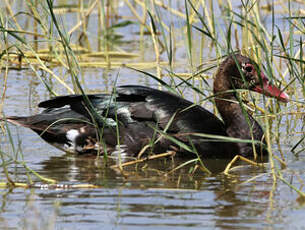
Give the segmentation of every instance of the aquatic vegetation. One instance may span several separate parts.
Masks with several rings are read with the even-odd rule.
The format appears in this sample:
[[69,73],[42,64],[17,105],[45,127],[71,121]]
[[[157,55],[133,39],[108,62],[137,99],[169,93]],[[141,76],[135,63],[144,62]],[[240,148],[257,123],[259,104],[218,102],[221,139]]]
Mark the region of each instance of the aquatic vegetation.
[[[273,83],[288,93],[291,99],[287,105],[279,104],[276,100],[240,90],[240,104],[256,118],[264,128],[268,153],[269,164],[265,165],[250,162],[261,169],[262,165],[265,169],[264,174],[250,176],[242,183],[250,183],[266,173],[270,176],[269,198],[267,217],[272,212],[276,188],[282,183],[287,184],[298,195],[300,204],[304,199],[304,178],[301,174],[302,167],[294,169],[295,164],[301,164],[305,151],[304,132],[305,84],[304,39],[305,30],[304,19],[304,3],[300,1],[196,1],[192,0],[178,1],[168,0],[164,1],[154,0],[149,1],[131,0],[54,1],[50,0],[16,1],[5,0],[0,3],[0,110],[1,116],[12,115],[12,108],[22,115],[31,108],[36,108],[37,101],[67,94],[110,93],[113,87],[131,82],[173,92],[215,112],[216,110],[211,82],[215,71],[225,56],[235,52],[239,52],[254,59],[260,67],[265,66],[264,72]],[[1,123],[0,142],[1,187],[34,187],[41,182],[50,189],[58,189],[61,182],[69,188],[91,184],[104,185],[93,180],[79,181],[80,185],[71,183],[34,170],[24,154],[23,145],[32,146],[20,139],[14,130],[5,121]],[[138,159],[112,161],[107,154],[94,159],[99,169],[109,162],[107,167],[123,176],[129,182],[136,173],[156,172],[157,181],[162,179],[170,181],[170,175],[189,176],[199,175],[203,176],[217,174],[228,166],[225,172],[234,178],[240,168],[229,169],[233,162],[223,162],[222,169],[213,171],[209,166],[209,162],[199,158],[171,164],[173,152],[168,152],[163,154],[144,156],[140,153]],[[19,90],[15,85],[29,85],[29,104],[23,107],[17,104],[9,105]],[[15,176],[13,172],[18,166],[25,170],[25,174]],[[160,161],[164,168],[150,167],[153,161]],[[18,81],[10,82],[11,73],[18,75]],[[175,142],[183,148],[194,148],[181,143]],[[167,136],[166,130],[156,130]],[[85,99],[90,111],[90,101]],[[178,181],[175,186],[180,187]]]

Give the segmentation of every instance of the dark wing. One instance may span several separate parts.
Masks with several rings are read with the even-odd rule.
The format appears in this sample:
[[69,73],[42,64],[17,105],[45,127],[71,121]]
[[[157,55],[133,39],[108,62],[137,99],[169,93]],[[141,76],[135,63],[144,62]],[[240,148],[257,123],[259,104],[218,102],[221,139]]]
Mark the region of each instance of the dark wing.
[[[174,117],[169,131],[176,132],[195,132],[219,135],[226,135],[225,128],[223,122],[214,115],[205,109],[171,93],[166,92],[142,86],[126,85],[128,86],[123,86],[117,87],[115,92],[111,95],[107,94],[86,95],[98,114],[104,118],[108,118],[115,119],[117,115],[118,120],[125,124],[146,121],[157,122],[160,128],[165,128],[169,121]],[[62,96],[46,101],[40,103],[38,107],[49,108],[58,108],[69,105],[72,110],[85,116],[89,119],[92,119],[92,114],[89,114],[90,109],[86,105],[83,95],[71,95],[69,96]]]
[[[135,123],[152,122],[161,130],[168,126],[167,133],[170,135],[182,141],[194,146],[199,154],[203,156],[214,157],[230,157],[237,153],[235,144],[223,142],[216,139],[213,140],[192,135],[189,133],[199,133],[223,136],[227,136],[223,122],[214,115],[205,109],[186,100],[180,97],[167,92],[157,90],[141,86],[121,86],[116,89],[118,96],[117,101],[129,101],[128,105],[125,110],[129,113],[125,116]],[[159,144],[165,148],[162,149],[170,148],[168,147],[173,144],[165,140]],[[137,102],[132,102],[128,100],[130,98],[138,98]]]
[[[75,117],[77,114],[102,128],[104,133],[101,137],[105,143],[113,149],[117,148],[116,127],[119,127],[120,145],[124,145],[130,154],[137,154],[144,146],[148,144],[150,139],[154,136],[155,128],[162,130],[167,126],[167,133],[184,142],[191,140],[197,149],[204,154],[210,156],[217,155],[216,150],[226,155],[226,145],[215,140],[209,140],[192,136],[188,133],[201,133],[226,136],[226,132],[223,122],[211,113],[203,108],[173,94],[142,86],[121,86],[116,88],[112,94],[104,94],[86,95],[90,102],[91,106],[87,106],[84,96],[80,95],[63,96],[54,98],[40,103],[39,106],[47,109],[45,110],[68,109]],[[168,149],[172,143],[164,137],[154,148],[154,152],[159,152]],[[72,131],[65,136],[70,137],[74,135]],[[78,133],[81,133],[82,128],[78,128]],[[92,135],[93,131],[90,130],[89,134]]]
[[129,105],[129,110],[133,119],[138,120],[145,119],[152,120],[158,123],[161,128],[165,128],[169,121],[174,117],[169,130],[175,132],[195,132],[213,134],[222,135],[226,135],[224,125],[217,117],[205,109],[186,100],[180,97],[170,93],[142,86],[122,86],[117,88],[118,95],[128,101],[128,97],[135,97],[142,98],[142,101],[134,102]]

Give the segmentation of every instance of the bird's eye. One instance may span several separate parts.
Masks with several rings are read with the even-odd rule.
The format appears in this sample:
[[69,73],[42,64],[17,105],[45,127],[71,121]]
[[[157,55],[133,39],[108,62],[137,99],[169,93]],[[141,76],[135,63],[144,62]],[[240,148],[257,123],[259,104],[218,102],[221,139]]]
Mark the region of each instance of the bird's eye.
[[250,73],[251,71],[252,73],[253,67],[250,65],[249,65],[245,67],[245,70]]

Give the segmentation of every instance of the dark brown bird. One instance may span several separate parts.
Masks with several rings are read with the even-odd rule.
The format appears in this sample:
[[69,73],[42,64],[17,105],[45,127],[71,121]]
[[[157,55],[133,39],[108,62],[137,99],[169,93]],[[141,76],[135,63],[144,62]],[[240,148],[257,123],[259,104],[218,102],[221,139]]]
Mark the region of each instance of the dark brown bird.
[[[8,122],[30,128],[37,133],[47,142],[65,151],[77,153],[100,152],[110,154],[120,153],[135,156],[146,146],[146,152],[159,153],[170,149],[174,149],[183,156],[191,156],[197,152],[201,157],[230,158],[237,154],[245,156],[253,156],[253,145],[258,154],[265,154],[264,146],[264,132],[257,122],[242,106],[238,99],[236,90],[241,89],[251,90],[269,96],[274,97],[283,102],[288,102],[289,96],[271,84],[255,62],[244,56],[237,54],[228,57],[222,62],[216,74],[214,85],[215,102],[223,121],[202,107],[173,94],[142,86],[121,86],[116,88],[112,94],[78,95],[60,96],[40,103],[39,107],[46,108],[42,113],[32,116],[24,117],[11,116],[6,118]],[[254,140],[255,144],[243,141],[239,142],[229,142],[220,137],[231,137],[246,140]],[[186,144],[190,147],[184,147],[177,142]]]

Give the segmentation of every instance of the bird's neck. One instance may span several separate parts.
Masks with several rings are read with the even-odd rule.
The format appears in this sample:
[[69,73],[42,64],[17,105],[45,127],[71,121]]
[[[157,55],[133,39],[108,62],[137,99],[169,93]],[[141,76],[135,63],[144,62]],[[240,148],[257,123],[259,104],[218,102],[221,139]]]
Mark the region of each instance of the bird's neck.
[[227,128],[228,127],[237,124],[239,119],[245,119],[243,115],[242,109],[236,97],[236,92],[234,92],[231,88],[231,83],[229,79],[221,69],[216,75],[216,77],[214,80],[214,90],[215,100],[216,106]]

